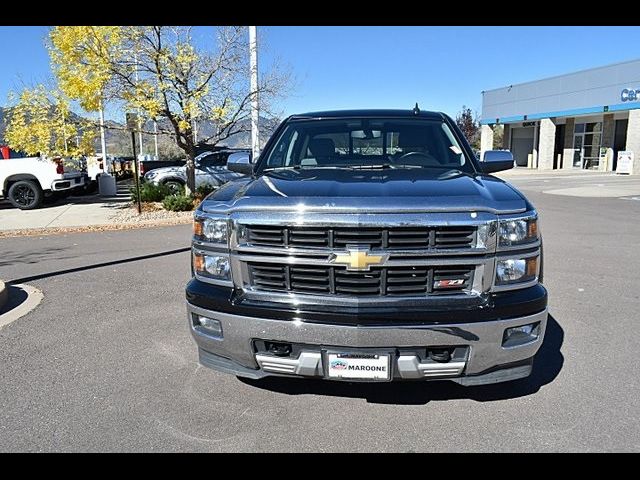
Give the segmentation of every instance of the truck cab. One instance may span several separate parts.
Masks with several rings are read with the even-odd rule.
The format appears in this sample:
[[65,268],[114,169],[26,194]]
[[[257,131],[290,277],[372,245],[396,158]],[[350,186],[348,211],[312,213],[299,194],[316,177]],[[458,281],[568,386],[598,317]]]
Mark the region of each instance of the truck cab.
[[520,191],[490,173],[513,167],[513,157],[507,151],[488,151],[480,162],[454,122],[444,113],[420,111],[417,107],[412,110],[372,110],[315,112],[291,116],[282,122],[254,163],[239,154],[230,157],[228,169],[247,175],[224,185],[204,200],[195,212],[191,259],[192,277],[186,287],[187,323],[199,350],[200,363],[217,370],[256,380],[271,375],[344,381],[450,380],[463,385],[491,384],[528,377],[544,335],[547,319],[547,292],[543,285],[542,239],[536,210]]

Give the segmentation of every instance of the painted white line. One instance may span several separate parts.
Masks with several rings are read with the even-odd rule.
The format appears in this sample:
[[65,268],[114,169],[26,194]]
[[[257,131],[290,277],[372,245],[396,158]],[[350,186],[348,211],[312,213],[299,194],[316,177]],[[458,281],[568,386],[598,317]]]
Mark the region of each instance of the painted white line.
[[[7,286],[8,289],[19,288],[28,294],[27,299],[17,306],[0,316],[0,329],[6,326],[30,312],[39,305],[43,298],[43,293],[35,287],[24,284],[16,284]],[[10,298],[8,303],[12,302]]]

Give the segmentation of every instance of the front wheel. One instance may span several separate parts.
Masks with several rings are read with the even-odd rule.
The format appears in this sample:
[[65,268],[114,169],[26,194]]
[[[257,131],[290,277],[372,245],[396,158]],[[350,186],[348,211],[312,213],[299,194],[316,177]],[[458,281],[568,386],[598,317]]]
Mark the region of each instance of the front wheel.
[[168,188],[172,195],[178,195],[182,193],[184,188],[184,186],[181,182],[173,180],[169,180],[163,183],[167,188]]
[[8,192],[8,199],[13,206],[22,210],[28,210],[35,209],[41,206],[43,201],[44,195],[42,190],[36,182],[29,180],[21,180],[12,184]]

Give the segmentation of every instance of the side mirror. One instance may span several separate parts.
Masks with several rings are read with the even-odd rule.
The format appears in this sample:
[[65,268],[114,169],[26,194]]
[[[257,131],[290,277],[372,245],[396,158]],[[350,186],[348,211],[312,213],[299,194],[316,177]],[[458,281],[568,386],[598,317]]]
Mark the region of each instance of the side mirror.
[[230,171],[246,175],[249,175],[253,173],[253,166],[251,163],[251,158],[249,152],[237,152],[229,155],[227,162],[227,169]]
[[514,161],[512,153],[507,150],[490,150],[484,152],[482,160],[480,164],[482,171],[487,174],[511,169],[514,165]]

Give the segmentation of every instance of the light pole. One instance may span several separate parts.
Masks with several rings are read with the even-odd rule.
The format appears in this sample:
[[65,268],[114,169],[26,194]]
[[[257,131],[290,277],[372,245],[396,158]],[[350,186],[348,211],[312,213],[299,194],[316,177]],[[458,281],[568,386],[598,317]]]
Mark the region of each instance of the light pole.
[[104,122],[104,111],[103,106],[102,99],[100,99],[99,107],[100,129],[101,141],[101,145],[103,165],[103,169],[104,173],[108,173],[106,151],[105,127]]
[[114,177],[109,173],[106,146],[104,116],[104,108],[102,99],[100,99],[99,107],[101,142],[103,169],[103,173],[98,176],[98,180],[99,194],[102,196],[115,196],[117,192],[116,182]]
[[154,134],[155,154],[155,160],[159,160],[158,153],[158,137],[157,122],[154,118]]
[[250,54],[250,85],[252,98],[251,99],[251,133],[252,159],[254,162],[260,152],[259,132],[259,128],[258,124],[259,120],[258,78],[257,44],[256,26],[249,26]]
[[[143,145],[142,126],[141,111],[138,107],[137,111],[138,117],[138,123],[139,145],[139,154],[142,155],[143,151]],[[134,52],[135,70],[135,76],[136,88],[139,82],[138,61],[137,51]]]

